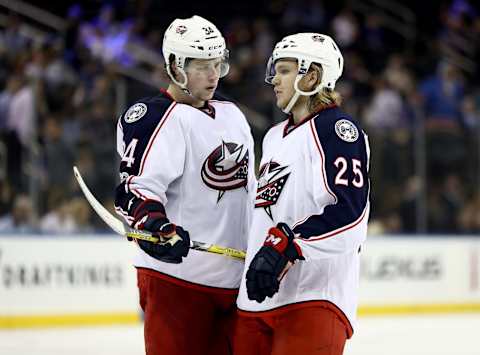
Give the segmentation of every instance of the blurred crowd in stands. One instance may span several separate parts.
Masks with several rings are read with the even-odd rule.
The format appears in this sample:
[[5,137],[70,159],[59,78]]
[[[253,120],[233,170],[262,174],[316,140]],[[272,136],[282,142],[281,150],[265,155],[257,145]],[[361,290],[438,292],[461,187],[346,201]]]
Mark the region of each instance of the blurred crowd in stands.
[[[423,232],[434,234],[480,234],[480,66],[480,8],[471,0],[436,1],[427,11],[414,1],[340,1],[332,4],[319,0],[285,1],[257,1],[255,8],[247,4],[218,4],[211,1],[202,2],[203,7],[183,9],[165,2],[133,0],[91,1],[67,2],[43,8],[64,19],[64,27],[54,30],[45,23],[8,10],[0,27],[0,233],[81,233],[107,231],[106,227],[93,213],[76,185],[71,168],[76,164],[94,193],[108,208],[113,209],[113,193],[118,178],[115,133],[118,116],[133,101],[143,96],[155,94],[158,87],[166,85],[161,48],[163,30],[175,17],[199,14],[215,22],[226,37],[230,53],[231,73],[221,82],[220,92],[241,104],[251,124],[258,150],[266,128],[285,118],[275,107],[271,88],[264,83],[265,66],[274,44],[286,34],[303,31],[322,32],[333,36],[341,48],[345,59],[344,75],[336,86],[344,100],[343,109],[361,122],[369,137],[372,150],[371,163],[371,234],[407,234]],[[398,5],[406,14],[401,20],[394,16]]]

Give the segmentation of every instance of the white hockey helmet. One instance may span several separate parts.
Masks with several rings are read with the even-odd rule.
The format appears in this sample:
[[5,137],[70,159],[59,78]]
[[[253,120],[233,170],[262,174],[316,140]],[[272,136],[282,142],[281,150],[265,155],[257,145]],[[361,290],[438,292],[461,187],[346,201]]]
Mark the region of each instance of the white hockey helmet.
[[[227,75],[229,69],[228,60],[228,51],[226,47],[225,39],[215,25],[209,21],[199,16],[195,16],[185,19],[175,19],[170,25],[165,32],[163,40],[162,52],[165,60],[167,73],[173,82],[180,86],[183,89],[188,91],[186,87],[188,80],[185,71],[186,58],[201,59],[206,59],[223,58],[220,71],[220,77]],[[171,72],[171,64],[172,54],[177,68],[183,78],[183,82],[179,82]]]
[[[323,88],[327,88],[333,90],[336,82],[343,72],[343,57],[338,47],[332,38],[327,35],[316,33],[299,33],[284,37],[281,41],[277,43],[268,62],[265,79],[267,83],[272,84],[273,77],[275,76],[275,64],[277,60],[286,58],[295,59],[298,63],[298,73],[294,85],[295,93],[284,111],[286,114],[290,111],[300,95],[309,96],[316,94]],[[320,65],[322,69],[322,74],[321,81],[317,87],[311,91],[305,92],[298,88],[298,82],[307,74],[312,62]]]

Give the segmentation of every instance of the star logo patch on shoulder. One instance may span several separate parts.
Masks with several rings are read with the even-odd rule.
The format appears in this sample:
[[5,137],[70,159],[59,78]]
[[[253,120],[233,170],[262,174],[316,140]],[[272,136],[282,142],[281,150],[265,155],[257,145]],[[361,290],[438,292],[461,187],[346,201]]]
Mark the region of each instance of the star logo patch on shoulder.
[[338,137],[343,140],[347,142],[354,142],[358,139],[359,135],[358,129],[357,128],[351,121],[344,119],[339,119],[335,124],[335,131]]
[[139,120],[140,119],[146,114],[147,110],[147,106],[143,103],[136,103],[128,109],[124,116],[124,120],[128,123],[132,123]]

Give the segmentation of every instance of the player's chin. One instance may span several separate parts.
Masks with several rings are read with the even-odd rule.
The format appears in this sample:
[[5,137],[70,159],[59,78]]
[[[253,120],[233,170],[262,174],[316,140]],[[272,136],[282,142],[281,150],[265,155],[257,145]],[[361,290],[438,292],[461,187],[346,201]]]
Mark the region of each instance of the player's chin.
[[283,110],[285,108],[287,104],[286,104],[285,100],[279,99],[277,99],[276,104],[278,108]]
[[204,90],[206,91],[202,92],[202,100],[206,101],[212,99],[215,93],[215,90]]

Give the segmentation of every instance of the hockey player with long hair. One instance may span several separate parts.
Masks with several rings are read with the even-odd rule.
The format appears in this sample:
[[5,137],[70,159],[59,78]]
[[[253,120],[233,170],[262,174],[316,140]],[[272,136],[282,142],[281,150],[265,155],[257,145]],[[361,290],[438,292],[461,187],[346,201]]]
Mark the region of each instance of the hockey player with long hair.
[[366,238],[369,213],[369,149],[367,137],[355,120],[340,109],[341,97],[334,89],[343,69],[343,56],[331,36],[314,33],[300,33],[286,37],[275,46],[267,67],[266,81],[273,86],[277,105],[288,115],[284,121],[271,128],[264,138],[258,185],[248,244],[246,263],[238,300],[239,316],[234,344],[235,355],[277,355],[298,354],[341,355],[347,339],[352,336],[356,315],[359,272],[359,253]]
[[139,251],[134,261],[137,271],[140,304],[145,314],[144,336],[147,355],[226,355],[231,347],[230,332],[236,313],[235,302],[244,265],[242,260],[190,249],[190,239],[237,249],[246,249],[246,239],[253,203],[255,186],[253,141],[248,123],[236,104],[214,97],[220,78],[228,73],[228,52],[224,38],[214,24],[199,16],[194,17],[174,20],[165,32],[162,49],[170,82],[168,88],[155,96],[138,100],[119,118],[117,130],[117,150],[121,157],[120,172],[120,183],[116,190],[115,210],[133,227],[154,232],[161,240],[157,243],[137,239]]

